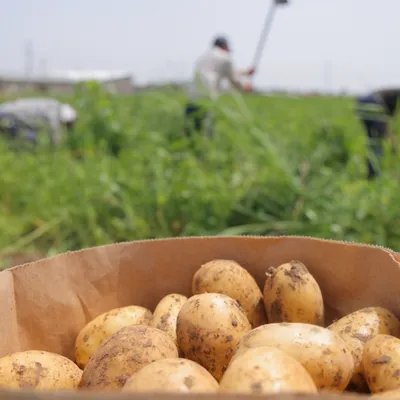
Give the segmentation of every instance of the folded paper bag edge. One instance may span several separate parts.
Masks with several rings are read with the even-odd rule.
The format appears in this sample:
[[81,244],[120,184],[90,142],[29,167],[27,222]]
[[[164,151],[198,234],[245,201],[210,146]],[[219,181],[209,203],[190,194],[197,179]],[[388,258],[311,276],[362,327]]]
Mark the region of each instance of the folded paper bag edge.
[[[40,263],[44,260],[51,260],[72,254],[77,254],[86,252],[97,249],[106,249],[112,247],[120,247],[128,246],[132,244],[145,244],[151,242],[185,241],[189,241],[201,239],[204,240],[218,240],[231,239],[235,240],[239,239],[262,240],[266,239],[293,240],[293,239],[336,244],[355,247],[366,248],[372,248],[387,252],[393,259],[396,262],[400,265],[400,253],[392,249],[383,246],[343,240],[320,238],[307,236],[295,235],[270,236],[254,235],[234,235],[218,236],[207,235],[203,236],[170,237],[152,238],[154,239],[143,239],[110,243],[98,246],[92,246],[76,250],[71,250],[38,260],[14,266],[6,270],[11,271],[19,268],[23,268]],[[4,271],[0,271],[1,274]]]

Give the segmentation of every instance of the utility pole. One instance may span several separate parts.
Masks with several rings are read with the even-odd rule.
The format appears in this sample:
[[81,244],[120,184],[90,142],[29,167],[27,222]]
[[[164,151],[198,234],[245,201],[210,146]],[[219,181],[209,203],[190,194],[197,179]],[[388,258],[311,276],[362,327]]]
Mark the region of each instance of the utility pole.
[[34,57],[33,44],[31,40],[26,40],[25,45],[25,55],[24,59],[25,69],[25,75],[27,79],[31,78],[32,74],[33,74],[34,64]]
[[47,71],[47,59],[45,58],[41,58],[39,62],[39,67],[40,75],[45,76]]
[[327,92],[330,93],[332,92],[332,62],[330,61],[325,61],[324,66],[324,87],[325,87]]

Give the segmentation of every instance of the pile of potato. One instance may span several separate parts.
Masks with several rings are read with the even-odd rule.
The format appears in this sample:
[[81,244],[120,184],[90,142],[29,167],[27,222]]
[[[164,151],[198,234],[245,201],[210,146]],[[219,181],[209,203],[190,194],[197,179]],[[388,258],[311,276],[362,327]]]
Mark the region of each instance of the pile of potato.
[[193,276],[191,297],[173,293],[161,299],[153,312],[139,305],[117,308],[98,316],[81,329],[75,340],[76,357],[74,361],[57,354],[35,350],[15,353],[0,359],[0,388],[24,388],[54,390],[78,390],[140,392],[187,392],[265,394],[290,392],[314,394],[323,391],[337,392],[354,391],[380,397],[400,395],[400,322],[391,311],[381,307],[368,307],[354,312],[326,326],[323,297],[319,285],[302,262],[293,261],[268,269],[262,292],[247,270],[232,260],[213,260],[201,266]]

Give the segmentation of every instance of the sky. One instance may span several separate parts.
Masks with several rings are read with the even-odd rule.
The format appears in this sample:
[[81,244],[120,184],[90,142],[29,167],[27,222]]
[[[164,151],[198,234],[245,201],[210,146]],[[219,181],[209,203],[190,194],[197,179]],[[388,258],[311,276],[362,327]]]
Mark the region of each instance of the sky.
[[[23,74],[26,68],[26,43],[30,40],[32,47],[33,73],[40,74],[62,69],[100,69],[129,71],[137,84],[168,81],[186,81],[190,79],[196,58],[209,48],[212,38],[217,34],[227,35],[233,48],[233,61],[238,68],[245,68],[251,65],[264,21],[269,10],[271,0],[67,0],[0,0],[1,9],[0,18],[1,52],[0,73]],[[400,53],[398,49],[400,0],[289,0],[290,5],[278,7],[253,83],[259,88],[282,88],[301,91],[310,90],[363,92],[385,86],[400,86]]]

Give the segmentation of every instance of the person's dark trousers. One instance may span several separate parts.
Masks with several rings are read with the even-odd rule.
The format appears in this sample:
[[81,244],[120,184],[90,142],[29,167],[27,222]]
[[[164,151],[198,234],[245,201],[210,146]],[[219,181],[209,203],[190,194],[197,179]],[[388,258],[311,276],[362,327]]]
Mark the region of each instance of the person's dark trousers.
[[193,132],[197,134],[204,132],[202,131],[207,128],[207,133],[211,135],[211,128],[207,125],[211,123],[211,115],[204,105],[197,104],[194,102],[188,102],[185,107],[184,120],[184,133],[188,138],[192,137]]
[[373,155],[373,158],[369,155],[367,159],[368,179],[370,180],[376,178],[379,174],[379,167],[383,154],[383,142],[385,138],[387,119],[386,111],[384,107],[375,96],[370,95],[357,98],[357,112],[367,134],[368,142],[368,147],[369,153]]
[[374,154],[374,160],[369,155],[367,160],[368,174],[368,179],[373,179],[379,175],[379,167],[375,164],[379,165],[381,160],[383,156],[383,143],[385,132],[385,122],[369,120],[363,120],[364,126],[366,130],[368,138],[368,145],[370,153]]
[[0,136],[10,139],[18,146],[21,143],[17,144],[20,139],[26,140],[31,146],[37,146],[37,136],[35,131],[29,126],[25,124],[20,121],[13,115],[9,113],[0,112]]
[[5,136],[10,139],[16,139],[17,136],[20,129],[20,126],[17,119],[13,116],[8,113],[0,112],[0,134],[1,136]]

